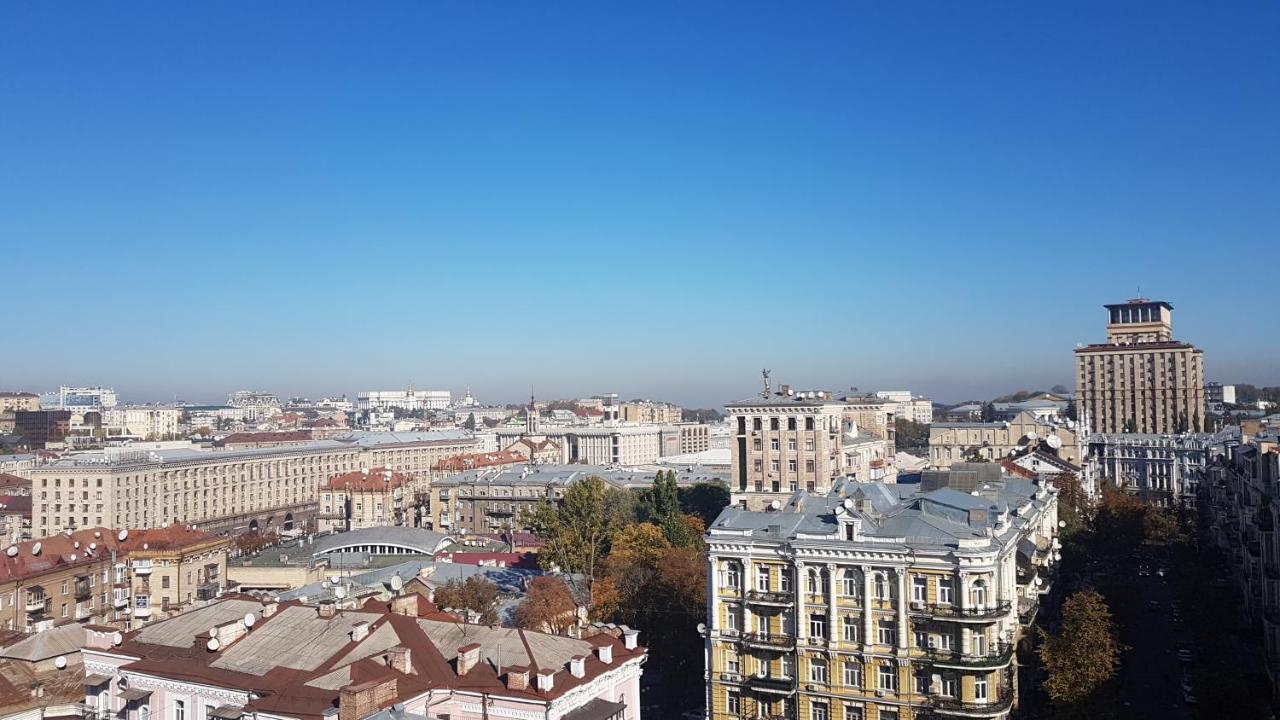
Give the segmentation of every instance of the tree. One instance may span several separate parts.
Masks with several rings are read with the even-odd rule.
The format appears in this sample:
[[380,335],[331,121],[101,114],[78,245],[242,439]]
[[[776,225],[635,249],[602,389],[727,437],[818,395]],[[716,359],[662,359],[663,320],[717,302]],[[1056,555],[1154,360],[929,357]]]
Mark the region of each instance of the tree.
[[1104,597],[1094,589],[1075,592],[1063,604],[1061,627],[1057,635],[1051,635],[1040,629],[1042,643],[1037,651],[1047,673],[1043,686],[1054,704],[1065,710],[1083,711],[1104,685],[1113,678],[1115,661],[1120,648],[1109,608]]
[[918,423],[906,418],[895,418],[896,448],[901,449],[928,449],[929,425]]
[[1065,386],[1061,384],[1056,384],[1051,387],[1050,392],[1057,395],[1066,395],[1070,393],[1070,389]]
[[464,427],[466,430],[473,431],[476,429],[476,417],[474,413],[470,413],[467,419],[464,423]]
[[698,483],[692,486],[680,489],[680,507],[684,513],[696,516],[702,520],[704,527],[709,526],[730,503],[730,494],[726,487],[717,483]]
[[531,579],[526,589],[526,595],[515,609],[515,624],[520,627],[541,632],[550,632],[554,634],[563,634],[576,623],[577,615],[577,607],[571,592],[562,580],[549,576],[542,576]]
[[539,555],[540,564],[545,569],[585,575],[590,602],[594,607],[594,585],[609,547],[610,534],[618,520],[607,504],[607,486],[601,478],[592,476],[583,481],[571,484],[559,504],[546,500],[522,515],[521,522],[548,542]]
[[496,603],[498,592],[497,585],[479,575],[473,575],[462,581],[454,578],[435,590],[432,600],[438,607],[464,611],[468,620],[482,624],[491,625],[497,623]]

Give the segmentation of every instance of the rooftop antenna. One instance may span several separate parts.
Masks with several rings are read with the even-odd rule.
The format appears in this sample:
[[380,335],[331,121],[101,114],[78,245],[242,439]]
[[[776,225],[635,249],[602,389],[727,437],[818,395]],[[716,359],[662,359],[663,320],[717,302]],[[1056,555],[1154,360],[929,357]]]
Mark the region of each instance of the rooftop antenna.
[[767,369],[762,369],[763,385],[763,389],[761,395],[763,399],[768,399],[771,393],[770,384],[770,375],[771,371]]

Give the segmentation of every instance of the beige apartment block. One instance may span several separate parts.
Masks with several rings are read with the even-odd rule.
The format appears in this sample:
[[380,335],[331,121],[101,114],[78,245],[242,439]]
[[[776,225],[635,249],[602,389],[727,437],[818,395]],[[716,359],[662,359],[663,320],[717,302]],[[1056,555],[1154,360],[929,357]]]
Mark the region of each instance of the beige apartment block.
[[1136,299],[1108,306],[1107,343],[1076,348],[1077,415],[1096,433],[1171,433],[1196,432],[1203,429],[1205,408],[1203,352],[1192,345],[1174,340],[1172,334],[1171,305],[1163,301]]
[[226,586],[227,558],[232,544],[229,538],[201,531],[186,525],[171,525],[166,527],[129,531],[119,546],[128,563],[131,575],[130,586],[132,593],[128,626],[135,627],[176,614],[196,603],[214,600]]
[[1074,427],[1041,419],[1031,412],[1023,412],[1008,421],[990,422],[959,422],[935,423],[930,426],[929,443],[929,460],[932,467],[940,469],[949,468],[952,464],[969,460],[997,462],[1009,456],[1018,449],[1036,445],[1075,465],[1080,465],[1082,453]]
[[39,395],[29,392],[17,392],[8,391],[4,392],[0,392],[0,412],[15,411],[35,411],[40,409],[40,400]]
[[416,491],[426,492],[429,484],[426,478],[418,483],[412,476],[382,468],[339,474],[322,485],[318,526],[320,532],[342,532],[367,527],[412,525],[413,504]]
[[33,500],[32,523],[35,536],[97,525],[125,528],[154,528],[169,523],[192,524],[213,531],[256,527],[267,518],[276,518],[285,530],[316,512],[320,485],[335,475],[377,466],[428,480],[432,466],[445,458],[474,449],[475,441],[471,434],[458,432],[430,432],[426,433],[352,433],[338,438],[289,446],[242,450],[211,451],[187,448],[105,454],[94,452],[73,454],[31,470]]
[[762,508],[775,500],[783,500],[797,490],[825,493],[836,479],[842,476],[842,448],[844,415],[848,406],[825,391],[792,392],[787,385],[779,392],[726,405],[731,430],[734,434],[731,457],[731,490],[733,502],[753,509]]

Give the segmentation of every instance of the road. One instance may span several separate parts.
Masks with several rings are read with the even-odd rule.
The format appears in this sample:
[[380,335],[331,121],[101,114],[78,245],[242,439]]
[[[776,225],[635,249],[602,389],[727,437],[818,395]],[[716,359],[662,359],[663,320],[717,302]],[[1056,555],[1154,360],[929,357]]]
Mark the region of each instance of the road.
[[[1175,630],[1171,617],[1170,603],[1174,598],[1174,587],[1171,581],[1152,572],[1150,576],[1139,576],[1136,561],[1132,570],[1142,607],[1135,612],[1131,636],[1127,641],[1132,647],[1123,657],[1119,678],[1119,691],[1124,718],[1186,718],[1190,715],[1183,703],[1182,680],[1182,665],[1176,654],[1178,640],[1186,639],[1185,635]],[[1151,599],[1160,603],[1156,612],[1145,607]]]

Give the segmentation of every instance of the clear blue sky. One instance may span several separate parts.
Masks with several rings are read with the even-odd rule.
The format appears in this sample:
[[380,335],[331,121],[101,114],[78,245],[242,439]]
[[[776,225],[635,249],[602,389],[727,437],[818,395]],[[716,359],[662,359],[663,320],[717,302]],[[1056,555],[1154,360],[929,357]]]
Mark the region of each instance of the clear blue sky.
[[1071,380],[1071,348],[1103,338],[1103,304],[1141,293],[1175,303],[1175,334],[1204,348],[1211,379],[1280,384],[1280,326],[1272,304],[1280,222],[1280,2],[1249,2],[867,3],[216,3],[6,3],[0,10],[0,228],[7,323],[0,386],[44,390],[61,383],[113,384],[129,399],[215,399],[242,386],[313,395],[382,387],[473,387],[484,401],[516,401],[535,383],[543,396],[615,392],[708,405],[754,393],[761,366],[795,386],[910,388],[951,400]]

